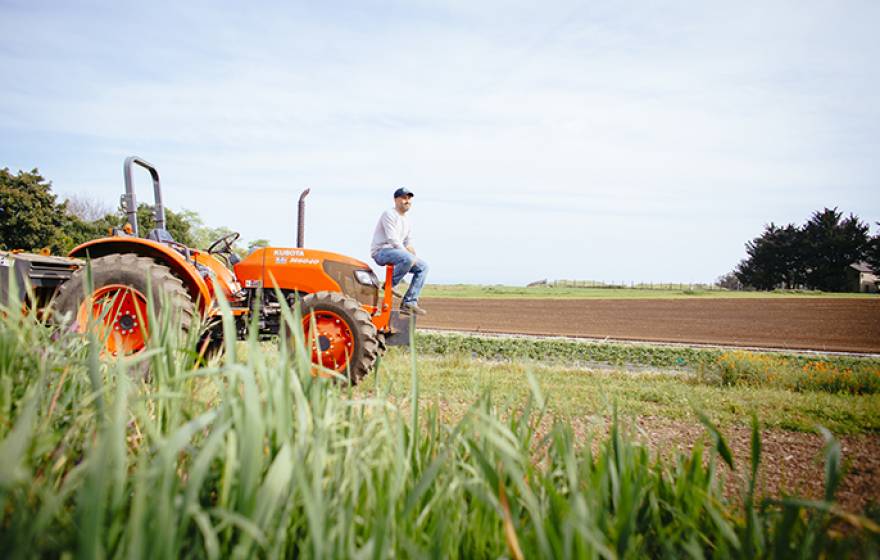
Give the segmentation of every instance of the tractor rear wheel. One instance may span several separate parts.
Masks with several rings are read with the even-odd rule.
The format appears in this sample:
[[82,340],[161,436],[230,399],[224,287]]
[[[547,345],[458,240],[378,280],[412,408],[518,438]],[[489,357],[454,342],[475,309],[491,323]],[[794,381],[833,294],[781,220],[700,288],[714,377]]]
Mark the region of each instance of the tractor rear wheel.
[[311,349],[311,361],[347,377],[354,386],[372,370],[379,352],[379,343],[376,329],[367,313],[362,309],[357,301],[338,292],[322,291],[304,296],[301,301],[304,338],[307,347]]
[[196,311],[193,302],[180,279],[172,274],[169,268],[149,258],[129,253],[109,255],[91,260],[92,287],[87,295],[87,267],[80,268],[59,288],[56,298],[56,313],[72,316],[74,328],[84,333],[90,322],[97,320],[99,339],[103,341],[105,353],[116,356],[134,354],[143,350],[149,337],[150,327],[147,312],[147,302],[152,298],[155,315],[159,316],[165,311],[164,307],[170,307],[172,324],[179,324],[184,333],[190,330]]

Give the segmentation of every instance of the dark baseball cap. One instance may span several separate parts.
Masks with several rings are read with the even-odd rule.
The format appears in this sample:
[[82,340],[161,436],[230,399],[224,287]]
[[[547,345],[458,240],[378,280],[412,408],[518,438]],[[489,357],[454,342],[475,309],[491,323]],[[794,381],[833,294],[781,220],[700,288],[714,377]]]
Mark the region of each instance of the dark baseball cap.
[[396,189],[394,193],[394,198],[405,197],[413,197],[414,193],[408,189],[403,187]]

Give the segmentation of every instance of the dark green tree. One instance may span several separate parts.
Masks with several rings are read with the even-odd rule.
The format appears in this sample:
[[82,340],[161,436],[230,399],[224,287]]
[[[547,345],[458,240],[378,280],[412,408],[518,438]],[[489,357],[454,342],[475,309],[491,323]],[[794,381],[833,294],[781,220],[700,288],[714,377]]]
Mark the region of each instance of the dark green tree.
[[113,228],[119,228],[123,221],[119,215],[113,214],[109,214],[103,217],[93,221],[86,221],[75,215],[68,213],[65,216],[64,229],[71,242],[68,250],[76,246],[91,240],[108,236]]
[[743,260],[735,270],[735,276],[743,285],[762,290],[770,290],[781,287],[794,288],[803,283],[803,277],[801,263],[803,259],[802,233],[793,223],[783,227],[779,227],[772,223],[766,226],[762,235],[746,244],[747,259]]
[[836,208],[815,212],[802,229],[804,246],[803,261],[802,265],[807,286],[813,289],[836,292],[847,290],[847,270],[850,264],[863,260],[869,243],[869,226],[852,214],[845,218]]
[[[52,191],[52,184],[40,175],[37,169],[14,175],[5,167],[0,172],[0,250],[21,249],[27,251],[36,251],[47,247],[55,254],[66,254],[75,246],[90,240],[108,236],[113,228],[121,228],[126,222],[126,216],[122,208],[95,219],[105,208],[91,199],[81,198],[58,203],[56,195]],[[200,216],[195,211],[183,210],[178,212],[165,208],[166,228],[175,240],[189,246],[205,249],[210,243],[232,231],[227,227],[212,228],[205,226]],[[155,226],[153,207],[142,202],[137,209],[139,236],[146,237]],[[236,247],[237,251],[243,254],[244,250]]]
[[0,171],[0,249],[9,250],[18,249],[33,251],[48,247],[53,253],[61,253],[70,246],[71,242],[64,229],[66,213],[64,207],[56,202],[56,196],[51,191],[51,183],[41,176],[37,169],[27,172],[20,171],[14,176],[7,167]]
[[804,240],[802,230],[791,223],[777,232],[774,242],[778,252],[780,270],[782,277],[783,288],[790,289],[799,288],[805,284],[803,265],[805,254]]
[[865,260],[872,268],[876,273],[880,273],[880,222],[877,222],[878,230],[877,234],[870,240],[865,252]]

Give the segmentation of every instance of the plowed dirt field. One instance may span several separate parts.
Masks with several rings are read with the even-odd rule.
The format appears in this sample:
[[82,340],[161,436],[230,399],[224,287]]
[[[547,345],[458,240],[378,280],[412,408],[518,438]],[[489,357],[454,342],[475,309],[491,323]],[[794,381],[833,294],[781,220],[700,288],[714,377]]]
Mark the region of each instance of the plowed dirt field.
[[805,350],[869,353],[880,353],[880,299],[802,299],[664,299],[641,300],[424,298],[421,303],[429,314],[418,319],[419,327],[492,333],[507,333],[663,342],[689,343]]

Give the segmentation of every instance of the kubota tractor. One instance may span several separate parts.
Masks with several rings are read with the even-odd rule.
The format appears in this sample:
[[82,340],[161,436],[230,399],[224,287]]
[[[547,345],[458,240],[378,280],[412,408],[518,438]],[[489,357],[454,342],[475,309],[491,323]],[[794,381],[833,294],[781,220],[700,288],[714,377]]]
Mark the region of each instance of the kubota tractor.
[[[312,360],[347,377],[355,384],[369,372],[386,344],[408,344],[411,317],[394,310],[390,267],[386,268],[384,290],[369,264],[337,253],[303,248],[303,212],[305,192],[300,196],[298,246],[257,248],[242,260],[232,250],[239,233],[231,234],[215,241],[205,252],[177,243],[166,230],[159,175],[155,167],[138,157],[128,157],[124,164],[125,194],[121,197],[130,228],[115,230],[110,237],[93,240],[74,248],[69,257],[90,260],[90,266],[71,266],[70,259],[47,259],[33,256],[21,274],[34,283],[36,269],[55,266],[55,313],[72,316],[81,330],[95,318],[102,328],[107,352],[115,355],[136,353],[144,349],[149,332],[147,300],[150,295],[158,312],[171,311],[188,331],[200,316],[203,329],[199,351],[217,347],[222,341],[218,300],[221,295],[229,302],[236,321],[238,338],[246,338],[253,322],[263,338],[279,335],[282,327],[280,294],[292,308],[298,299],[302,310],[305,340],[312,345]],[[132,177],[133,164],[149,170],[154,188],[156,226],[145,239],[138,237],[137,206]],[[91,292],[86,294],[89,268],[91,272]],[[7,271],[0,269],[0,283],[5,282]],[[25,257],[7,254],[7,262]],[[258,321],[252,321],[254,312],[259,314]]]

